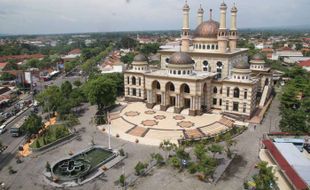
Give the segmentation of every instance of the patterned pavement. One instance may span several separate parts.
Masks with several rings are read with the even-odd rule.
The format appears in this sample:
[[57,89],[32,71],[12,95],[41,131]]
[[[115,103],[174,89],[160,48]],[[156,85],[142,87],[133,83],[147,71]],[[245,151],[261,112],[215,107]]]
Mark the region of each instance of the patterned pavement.
[[123,109],[117,112],[112,112],[113,118],[111,118],[111,129],[110,131],[112,136],[117,136],[122,139],[133,142],[139,141],[142,144],[158,146],[163,140],[169,140],[175,143],[180,139],[185,138],[189,139],[194,138],[201,138],[214,135],[229,130],[234,125],[235,121],[231,119],[226,118],[219,114],[204,114],[200,116],[190,116],[155,110],[147,109],[144,103],[138,102],[127,104]]

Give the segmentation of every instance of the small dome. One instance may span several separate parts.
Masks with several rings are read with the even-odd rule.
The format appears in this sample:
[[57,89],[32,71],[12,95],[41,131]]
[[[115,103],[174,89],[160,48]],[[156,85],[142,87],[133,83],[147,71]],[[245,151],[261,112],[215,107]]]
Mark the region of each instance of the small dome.
[[237,12],[238,10],[236,6],[234,5],[236,4],[234,4],[231,10],[231,12]]
[[182,52],[177,52],[172,54],[169,60],[169,64],[181,65],[192,64],[193,62],[193,61],[190,55],[186,53]]
[[239,62],[235,64],[234,67],[236,69],[249,69],[250,67],[250,65],[246,62]]
[[196,29],[194,33],[194,37],[211,38],[217,38],[219,27],[219,23],[211,19],[209,20],[204,22],[199,25]]
[[198,13],[202,13],[203,15],[204,11],[204,10],[200,4],[199,10],[198,8]]
[[226,9],[227,9],[227,4],[226,6],[225,2],[222,2],[220,6],[221,8]]
[[188,4],[187,5],[187,1],[183,7],[183,10],[189,10],[190,8]]
[[253,59],[251,60],[260,61],[264,60],[264,56],[262,54],[258,53],[256,54],[251,58]]
[[135,56],[133,61],[138,62],[147,62],[148,60],[146,56],[142,54],[139,54]]

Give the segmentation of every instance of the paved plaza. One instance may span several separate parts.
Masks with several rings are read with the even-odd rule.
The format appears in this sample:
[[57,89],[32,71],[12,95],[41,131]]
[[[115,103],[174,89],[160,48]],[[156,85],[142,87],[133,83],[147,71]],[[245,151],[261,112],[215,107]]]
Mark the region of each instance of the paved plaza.
[[[139,102],[123,104],[123,109],[110,113],[111,123],[110,133],[112,135],[131,142],[135,142],[138,140],[141,144],[158,146],[163,140],[169,140],[172,142],[177,143],[178,139],[203,138],[203,137],[212,136],[230,129],[235,122],[235,120],[224,117],[220,114],[204,114],[200,116],[191,116],[156,110],[157,109],[147,109],[144,103]],[[104,132],[109,132],[108,126],[105,126]]]

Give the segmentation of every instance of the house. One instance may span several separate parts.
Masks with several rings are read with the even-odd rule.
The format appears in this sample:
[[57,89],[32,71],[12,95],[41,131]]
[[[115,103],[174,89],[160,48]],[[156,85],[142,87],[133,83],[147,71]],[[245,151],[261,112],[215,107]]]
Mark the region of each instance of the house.
[[298,66],[299,66],[305,69],[309,72],[310,72],[310,58],[309,60],[301,61],[298,62]]
[[81,50],[79,49],[74,49],[72,50],[65,55],[66,56],[61,57],[64,61],[65,62],[69,62],[81,56]]
[[0,63],[0,71],[4,71],[3,70],[6,66],[8,63],[4,62],[5,63]]

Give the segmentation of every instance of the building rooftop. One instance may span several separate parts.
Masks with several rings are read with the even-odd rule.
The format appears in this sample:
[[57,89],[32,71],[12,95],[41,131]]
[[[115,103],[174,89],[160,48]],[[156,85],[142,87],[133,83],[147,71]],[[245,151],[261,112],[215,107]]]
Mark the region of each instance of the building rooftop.
[[[289,162],[285,157],[289,151],[286,151],[281,148],[282,146],[279,146],[279,148],[270,140],[263,140],[262,142],[265,146],[267,150],[268,150],[270,154],[277,163],[278,165],[285,174],[289,179],[296,189],[301,190],[308,189],[308,185],[299,173],[297,173],[293,166]],[[287,144],[283,144],[284,148]],[[298,155],[297,152],[293,151]],[[297,150],[299,152],[297,148],[294,149]],[[281,153],[281,151],[278,149],[281,149],[282,151]],[[303,155],[299,155],[298,157],[301,156]],[[284,155],[281,154],[283,153]]]
[[152,71],[148,73],[145,74],[148,76],[154,76],[174,78],[189,79],[195,80],[204,79],[210,77],[214,77],[218,74],[204,71],[193,71],[193,73],[189,75],[171,75],[166,71],[168,70],[155,70],[157,71]]
[[274,143],[277,148],[283,156],[294,169],[303,180],[309,185],[310,185],[310,160],[305,157],[299,150],[296,146],[291,143]]

